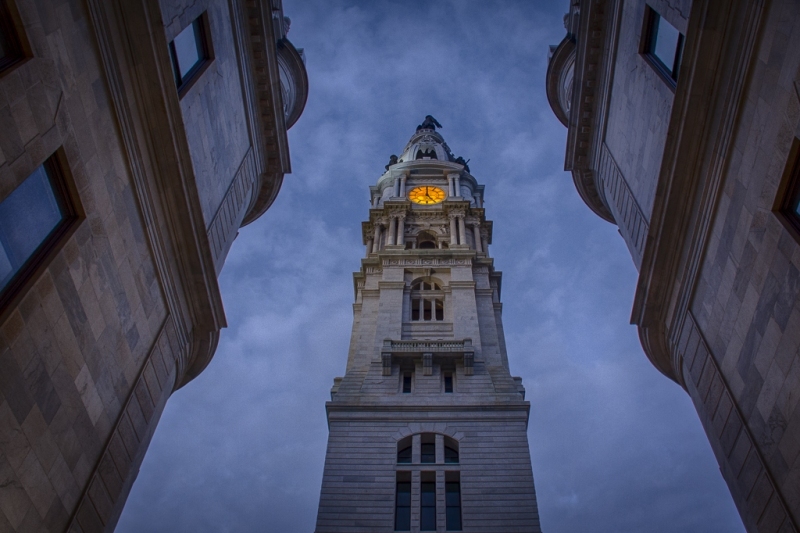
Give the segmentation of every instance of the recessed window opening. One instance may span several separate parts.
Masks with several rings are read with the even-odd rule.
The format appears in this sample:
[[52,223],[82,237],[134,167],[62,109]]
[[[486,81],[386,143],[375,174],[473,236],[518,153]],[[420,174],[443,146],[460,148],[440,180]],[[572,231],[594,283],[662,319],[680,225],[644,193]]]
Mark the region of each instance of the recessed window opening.
[[411,393],[412,375],[409,371],[403,374],[402,388],[402,392],[406,394]]
[[412,284],[410,295],[411,299],[411,321],[440,321],[444,320],[444,296],[443,292],[438,284],[432,281],[426,280],[421,280]]
[[21,40],[14,23],[9,5],[6,0],[0,0],[0,72],[12,66],[22,60],[25,56]]
[[410,464],[412,461],[412,442],[411,437],[407,437],[398,443],[397,464]]
[[396,491],[395,524],[395,531],[410,531],[411,527],[411,480],[409,472],[397,472]]
[[645,28],[644,26],[642,52],[656,70],[674,87],[677,79],[684,43],[684,36],[665,19],[650,7],[646,5],[645,12]]
[[796,241],[800,242],[800,139],[795,138],[792,145],[773,209],[780,220]]
[[446,528],[447,531],[462,531],[461,517],[460,494],[460,481],[458,472],[447,472],[445,479],[445,496]]
[[445,463],[450,464],[459,464],[459,459],[458,452],[456,448],[450,445],[445,445],[444,455],[445,457]]
[[435,472],[421,472],[420,495],[420,531],[436,531],[436,507]]
[[190,84],[201,72],[209,62],[211,55],[210,44],[208,40],[205,19],[205,15],[201,15],[179,33],[169,44],[170,54],[178,92],[182,93],[189,89]]
[[422,434],[421,439],[421,463],[431,463],[431,464],[436,462],[435,445],[435,434]]
[[79,217],[77,207],[73,202],[56,156],[52,156],[29,176],[0,203],[0,308],[4,307],[13,296],[17,293],[63,237],[67,234]]
[[452,393],[453,391],[453,374],[448,372],[443,374],[444,386],[444,392],[447,393]]

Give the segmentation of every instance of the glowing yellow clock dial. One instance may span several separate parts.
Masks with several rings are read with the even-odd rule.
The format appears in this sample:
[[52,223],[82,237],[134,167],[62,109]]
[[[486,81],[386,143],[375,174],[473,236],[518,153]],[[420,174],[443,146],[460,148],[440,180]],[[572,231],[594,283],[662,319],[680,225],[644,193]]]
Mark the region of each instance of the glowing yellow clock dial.
[[408,196],[411,201],[419,204],[427,205],[436,204],[442,202],[446,197],[445,191],[437,187],[431,186],[422,186],[413,188],[408,194]]

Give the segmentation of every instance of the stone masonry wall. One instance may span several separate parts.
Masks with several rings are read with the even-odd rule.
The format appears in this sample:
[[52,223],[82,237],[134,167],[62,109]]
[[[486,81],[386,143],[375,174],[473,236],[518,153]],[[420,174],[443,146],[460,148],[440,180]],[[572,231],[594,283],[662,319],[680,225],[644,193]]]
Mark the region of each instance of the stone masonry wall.
[[63,531],[82,496],[122,412],[134,391],[146,360],[168,315],[143,227],[87,13],[82,2],[16,2],[34,57],[0,77],[0,200],[52,154],[61,149],[87,216],[39,276],[26,289],[18,306],[3,311],[0,340],[0,531]]
[[[731,157],[717,206],[712,232],[691,306],[700,331],[752,438],[755,452],[778,486],[764,486],[751,476],[741,477],[742,467],[735,457],[735,450],[725,448],[719,460],[734,472],[727,479],[733,493],[745,500],[745,511],[762,531],[777,531],[778,526],[761,529],[765,508],[774,488],[790,511],[795,523],[800,523],[800,413],[797,409],[800,382],[800,245],[782,226],[772,208],[792,144],[800,134],[800,12],[788,4],[771,3],[757,46],[757,56],[744,99]],[[717,405],[708,405],[712,413]]]

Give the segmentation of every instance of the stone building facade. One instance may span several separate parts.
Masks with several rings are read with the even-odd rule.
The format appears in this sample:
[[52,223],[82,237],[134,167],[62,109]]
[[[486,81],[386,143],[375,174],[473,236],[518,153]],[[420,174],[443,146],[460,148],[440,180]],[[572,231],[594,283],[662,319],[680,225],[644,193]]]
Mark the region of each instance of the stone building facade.
[[308,86],[302,54],[285,38],[288,25],[279,0],[85,0],[0,0],[0,363],[0,531],[96,532],[113,530],[168,397],[199,374],[213,356],[225,318],[217,278],[239,227],[258,218],[272,203],[290,166],[286,132],[303,111]]
[[583,200],[600,218],[617,225],[640,274],[632,313],[645,353],[656,368],[685,389],[691,397],[748,532],[796,532],[800,523],[800,318],[800,164],[800,5],[794,2],[755,0],[570,0],[564,41],[552,48],[546,82],[548,99],[555,115],[568,129],[565,163]]
[[335,379],[327,409],[329,435],[316,528],[317,533],[399,531],[540,532],[527,433],[529,407],[521,380],[510,375],[502,323],[501,276],[488,252],[493,228],[483,209],[484,187],[475,180],[462,158],[455,158],[439,133],[435,119],[428,117],[410,140],[399,159],[394,155],[376,186],[370,187],[371,207],[362,231],[367,253],[354,277],[354,320],[345,376]]

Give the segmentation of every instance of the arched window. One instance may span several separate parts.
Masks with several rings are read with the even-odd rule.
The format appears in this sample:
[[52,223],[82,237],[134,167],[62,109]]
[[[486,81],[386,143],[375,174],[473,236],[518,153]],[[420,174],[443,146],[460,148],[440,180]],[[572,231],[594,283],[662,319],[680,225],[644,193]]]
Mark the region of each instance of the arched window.
[[444,320],[444,294],[440,285],[429,278],[423,278],[412,283],[410,296],[411,298],[411,321],[440,321]]
[[435,444],[435,434],[426,434],[421,435],[421,463],[436,463]]
[[412,441],[411,437],[407,437],[398,442],[397,463],[400,464],[410,464],[412,461]]
[[417,237],[417,248],[422,249],[436,249],[436,237],[433,233],[426,231],[421,231]]
[[451,438],[445,436],[444,447],[444,460],[446,464],[459,464],[458,442]]

